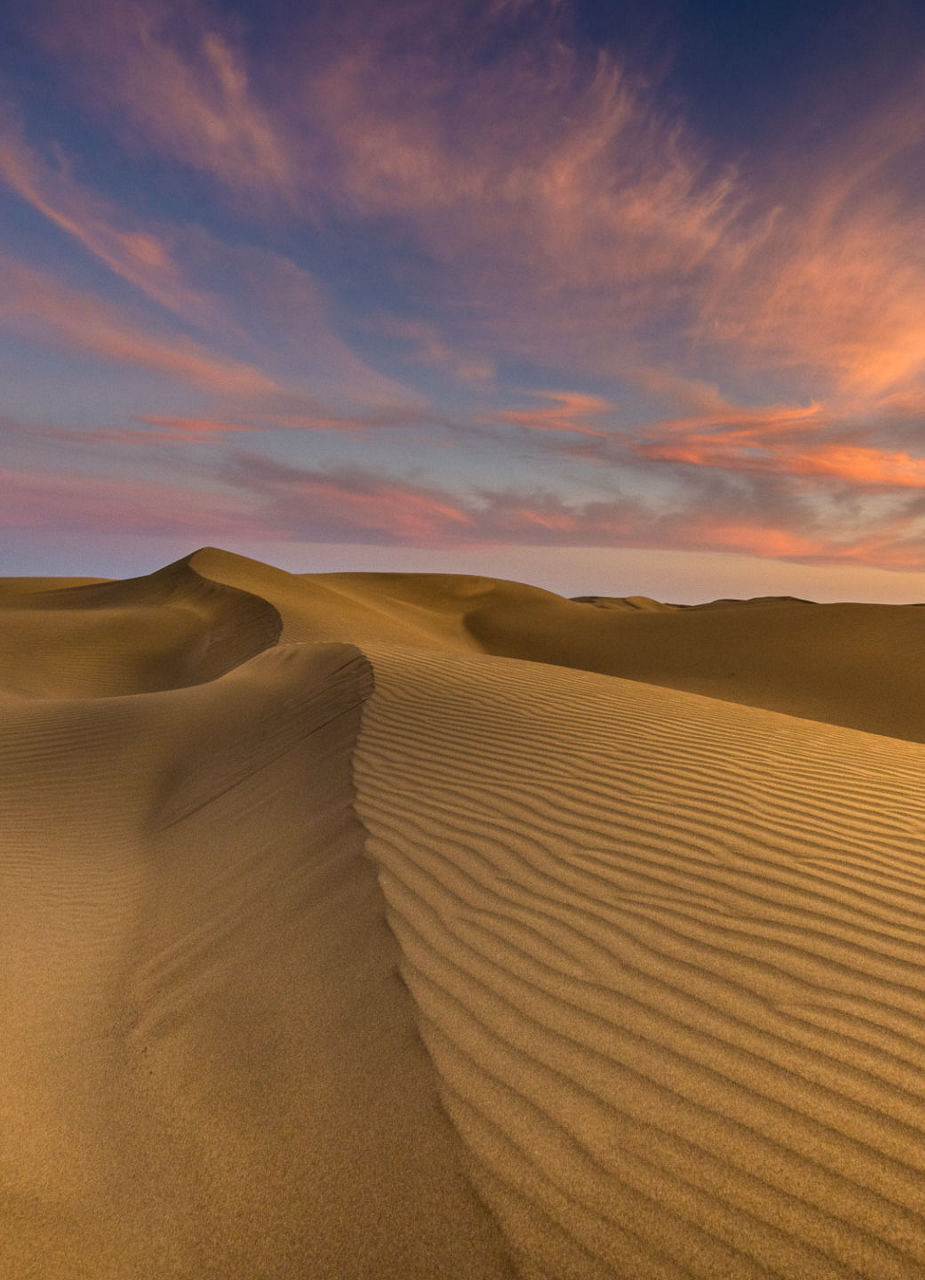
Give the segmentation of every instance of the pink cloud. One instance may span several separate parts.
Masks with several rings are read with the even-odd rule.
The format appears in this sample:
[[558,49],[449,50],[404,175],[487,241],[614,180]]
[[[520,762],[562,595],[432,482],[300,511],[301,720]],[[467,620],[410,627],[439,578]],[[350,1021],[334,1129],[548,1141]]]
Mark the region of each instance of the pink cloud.
[[[385,218],[442,270],[442,295],[467,314],[469,348],[449,354],[433,336],[416,338],[419,357],[441,363],[451,355],[476,378],[503,350],[534,359],[569,361],[577,369],[623,373],[666,339],[696,355],[708,350],[739,367],[788,370],[815,396],[851,410],[920,381],[925,367],[924,268],[920,251],[920,213],[896,174],[900,162],[925,136],[921,83],[903,86],[858,129],[806,160],[782,150],[769,178],[720,166],[678,114],[661,110],[653,90],[607,52],[590,61],[569,29],[563,6],[503,0],[465,6],[347,4],[310,6],[284,28],[286,58],[247,61],[229,16],[202,3],[56,0],[41,23],[46,43],[82,73],[86,98],[170,157],[210,174],[242,197],[276,202],[318,226],[325,213],[382,228]],[[153,246],[126,240],[117,248],[120,263],[142,262]],[[33,177],[31,198],[52,206],[48,176]],[[488,61],[479,54],[504,36],[505,57]],[[519,35],[511,24],[533,10]]]
[[[730,173],[713,176],[681,121],[662,117],[644,88],[607,54],[592,63],[569,43],[566,18],[527,24],[533,33],[509,40],[518,10],[551,15],[558,6],[517,0],[437,9],[419,0],[400,5],[322,7],[287,25],[285,65],[298,66],[298,77],[277,85],[272,101],[255,88],[254,71],[269,83],[271,66],[247,67],[228,18],[201,5],[106,0],[88,13],[87,0],[58,0],[41,24],[46,44],[80,72],[87,98],[123,127],[128,121],[151,145],[214,176],[241,196],[279,201],[314,221],[325,210],[354,218],[401,218],[412,228],[418,245],[444,266],[460,265],[454,287],[494,297],[494,311],[512,306],[551,337],[564,334],[563,316],[548,314],[558,292],[578,290],[598,298],[582,334],[594,329],[603,308],[612,322],[632,327],[643,299],[654,308],[668,278],[695,272],[720,246],[739,202]],[[509,54],[499,63],[480,58],[484,42],[504,36]],[[485,343],[467,361],[473,370],[493,359]]]
[[99,532],[117,535],[138,534],[158,536],[187,535],[194,541],[236,536],[259,536],[262,530],[261,522],[248,513],[232,495],[177,485],[168,485],[111,476],[62,471],[31,470],[0,468],[0,487],[5,495],[0,508],[0,526],[15,530],[57,530],[63,535],[72,532]]
[[[325,141],[326,192],[357,217],[398,216],[410,224],[426,252],[454,272],[454,287],[485,309],[482,351],[496,341],[530,344],[598,364],[615,333],[634,329],[641,315],[676,307],[676,281],[696,273],[719,248],[737,207],[731,176],[711,178],[680,122],[661,119],[643,90],[605,54],[591,67],[561,38],[516,45],[502,65],[469,67],[447,96],[447,70],[425,37],[390,43],[387,31],[374,30],[371,36],[341,42],[343,51],[305,78],[303,113]],[[480,37],[461,25],[455,36],[463,60]]]
[[474,356],[458,349],[444,337],[439,327],[433,322],[393,316],[382,313],[367,319],[366,327],[387,337],[396,339],[409,349],[411,359],[421,364],[440,368],[465,383],[479,384],[492,381],[496,373],[495,361],[483,356]]
[[[897,167],[925,137],[921,86],[903,87],[859,129],[804,161],[782,148],[772,176],[719,167],[678,116],[659,109],[654,92],[607,53],[589,62],[548,6],[503,0],[461,7],[418,3],[312,6],[285,31],[293,79],[271,83],[273,59],[246,61],[228,15],[201,4],[104,0],[103,6],[52,4],[48,39],[83,67],[86,98],[163,155],[210,175],[276,228],[288,217],[323,235],[325,217],[402,247],[401,261],[431,306],[427,321],[383,320],[378,332],[403,344],[411,360],[478,385],[513,357],[544,363],[559,387],[581,386],[583,372],[614,379],[614,400],[574,390],[547,392],[476,420],[573,437],[534,446],[631,466],[632,482],[675,484],[676,513],[626,496],[603,504],[573,503],[545,494],[470,495],[345,472],[271,476],[265,465],[251,476],[257,499],[269,494],[300,528],[312,506],[318,532],[387,539],[617,540],[627,545],[716,547],[795,557],[915,558],[916,527],[871,516],[871,538],[852,540],[831,511],[826,532],[807,515],[808,496],[886,490],[910,500],[923,485],[925,463],[909,440],[890,435],[898,413],[920,417],[925,393],[925,276],[919,207],[905,192]],[[229,360],[185,339],[150,334],[110,306],[12,266],[0,320],[41,340],[148,369],[223,397],[200,417],[148,417],[146,443],[218,440],[246,429],[344,430],[432,422],[429,406],[363,363],[339,334],[313,277],[279,254],[191,237],[185,249],[82,192],[69,173],[39,161],[14,131],[0,140],[0,171],[24,199],[150,297],[194,309],[197,295],[176,264],[184,254],[217,281],[234,280],[235,303],[265,345],[251,363]],[[494,28],[533,7],[524,39],[505,28],[504,58],[479,57]],[[626,382],[652,407],[630,428],[616,418]],[[285,388],[260,367],[297,367],[311,394]],[[697,516],[715,497],[751,510],[744,523],[725,509]],[[773,403],[743,406],[728,387],[745,385]],[[705,367],[714,382],[684,374]]]
[[234,472],[235,482],[244,490],[269,501],[274,520],[285,530],[291,518],[293,530],[304,526],[307,517],[314,535],[331,541],[344,534],[361,541],[367,537],[399,543],[425,544],[475,532],[474,515],[452,494],[437,487],[415,486],[355,469],[344,468],[333,472],[297,468],[254,457],[240,460]]
[[[394,380],[370,368],[333,329],[324,292],[308,272],[280,254],[253,246],[226,246],[203,230],[151,228],[77,183],[68,168],[47,166],[27,145],[18,126],[7,111],[6,120],[0,113],[0,180],[123,279],[191,325],[230,337],[240,344],[247,326],[258,336],[254,345],[272,345],[275,358],[291,353],[300,368],[313,375],[315,388],[361,401],[414,398]],[[189,279],[195,274],[220,280],[225,287],[224,297],[212,290],[196,288]],[[227,280],[235,281],[235,292],[227,293]]]
[[41,343],[74,352],[79,352],[113,363],[151,370],[182,383],[231,396],[255,396],[271,394],[279,390],[275,381],[253,366],[214,354],[193,341],[179,337],[160,337],[137,326],[117,307],[97,297],[63,286],[47,275],[0,254],[0,324]]
[[142,424],[142,428],[101,429],[92,433],[84,433],[84,438],[118,441],[122,443],[146,443],[154,441],[166,441],[200,443],[207,440],[216,440],[238,433],[260,433],[270,431],[331,431],[355,433],[377,428],[416,427],[430,419],[416,411],[397,407],[372,411],[364,416],[326,415],[322,413],[273,411],[272,407],[248,420],[238,421],[201,417],[177,417],[147,414],[137,416],[136,421]]
[[54,167],[44,163],[25,141],[20,127],[9,111],[0,111],[0,179],[38,212],[78,242],[116,274],[165,308],[203,327],[216,323],[217,303],[188,285],[164,234],[155,231],[122,214],[112,204],[80,186],[62,162]]
[[925,510],[910,504],[868,523],[864,534],[804,515],[801,520],[758,510],[746,517],[736,510],[705,510],[702,502],[681,506],[617,494],[606,500],[575,502],[545,490],[473,490],[457,494],[438,484],[417,483],[353,468],[323,470],[288,466],[261,456],[238,457],[220,489],[126,479],[120,476],[69,471],[6,468],[0,474],[4,495],[0,525],[17,530],[130,534],[189,538],[191,544],[245,539],[467,549],[509,546],[615,547],[721,551],[826,564],[851,563],[919,571],[925,568]]
[[293,181],[294,165],[285,140],[253,85],[244,56],[227,23],[217,22],[209,9],[193,0],[185,0],[183,6],[163,0],[58,0],[47,5],[38,30],[46,46],[78,70],[88,100],[99,109],[117,115],[121,126],[134,128],[160,150],[194,168],[208,172],[235,190],[284,192]]
[[847,562],[919,570],[925,567],[925,513],[898,510],[871,523],[863,539],[833,520],[824,525],[820,518],[800,509],[760,510],[743,517],[740,494],[726,511],[717,494],[713,510],[705,510],[702,494],[660,503],[618,493],[608,500],[574,502],[548,491],[484,490],[454,493],[436,484],[417,484],[352,468],[324,471],[290,466],[255,456],[239,457],[229,477],[281,537],[299,540],[435,547],[526,546],[627,547],[675,550],[714,550],[823,563]]
[[650,424],[631,446],[634,452],[645,459],[680,463],[741,474],[760,473],[839,480],[863,488],[925,488],[925,459],[903,450],[857,443],[844,437],[846,430],[823,405],[740,407],[714,397],[712,411]]

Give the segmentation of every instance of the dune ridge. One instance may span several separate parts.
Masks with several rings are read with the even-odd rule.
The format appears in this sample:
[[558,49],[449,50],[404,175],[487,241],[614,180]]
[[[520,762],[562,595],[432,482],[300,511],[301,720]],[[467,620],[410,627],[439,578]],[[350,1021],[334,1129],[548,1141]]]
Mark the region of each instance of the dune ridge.
[[822,605],[787,597],[715,601],[699,606],[668,606],[641,596],[569,600],[542,589],[510,581],[465,575],[361,573],[295,575],[210,548],[196,553],[190,562],[216,581],[258,592],[281,612],[284,639],[339,641],[372,647],[385,644],[489,654],[593,671],[912,741],[925,742],[925,607],[841,603]]
[[378,677],[357,749],[359,804],[431,1052],[441,1074],[449,1110],[472,1154],[474,1178],[513,1243],[523,1275],[533,1277],[915,1277],[925,1268],[925,1148],[921,1142],[925,1088],[919,1037],[925,1012],[925,910],[921,905],[925,751],[919,746],[606,677],[505,660],[379,650],[371,654]]
[[[341,644],[276,644],[275,614],[262,600],[204,582],[182,561],[148,580],[112,585],[68,603],[42,602],[34,614],[56,629],[61,612],[124,612],[138,649],[111,648],[88,679],[83,652],[89,631],[70,631],[71,661],[46,662],[31,696],[0,691],[0,1130],[0,1273],[10,1280],[254,1280],[312,1276],[493,1278],[511,1274],[500,1232],[464,1177],[455,1132],[440,1108],[433,1068],[418,1035],[414,1006],[397,973],[398,954],[353,805],[352,750],[373,675],[357,649]],[[171,608],[198,599],[215,629],[213,651],[194,665],[182,643],[170,651],[174,675],[187,684],[151,692],[152,660],[162,682],[170,665],[151,655],[148,621],[152,601]],[[210,679],[206,673],[235,660],[238,665]],[[124,692],[134,670],[141,691]]]

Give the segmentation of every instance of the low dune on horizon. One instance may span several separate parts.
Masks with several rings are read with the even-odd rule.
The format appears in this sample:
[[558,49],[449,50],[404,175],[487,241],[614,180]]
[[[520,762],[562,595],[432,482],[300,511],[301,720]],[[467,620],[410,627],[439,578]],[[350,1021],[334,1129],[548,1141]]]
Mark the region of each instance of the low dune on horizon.
[[295,574],[209,547],[136,580],[0,578],[0,1128],[0,1275],[6,1280],[424,1280],[630,1280],[921,1279],[925,1256],[925,608],[763,598],[678,607],[641,597],[565,599],[535,587],[486,577],[424,574]]

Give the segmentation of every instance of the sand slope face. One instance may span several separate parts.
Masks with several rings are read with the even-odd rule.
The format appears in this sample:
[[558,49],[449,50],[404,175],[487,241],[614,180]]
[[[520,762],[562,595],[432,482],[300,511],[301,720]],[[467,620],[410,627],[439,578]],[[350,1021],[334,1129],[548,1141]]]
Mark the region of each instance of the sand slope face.
[[[397,975],[398,949],[384,921],[384,902],[352,808],[351,756],[371,678],[369,665],[354,648],[335,644],[269,647],[219,679],[184,688],[94,699],[1,696],[0,741],[0,1274],[7,1280],[303,1280],[307,1277],[501,1277],[510,1275],[499,1232],[463,1175],[455,1132],[439,1107],[433,1068],[419,1037],[411,998]],[[248,633],[255,611],[243,608],[240,634]],[[57,609],[41,614],[56,627]],[[121,681],[129,666],[116,656]]]
[[15,577],[0,577],[0,600],[11,598],[16,596],[68,589],[90,585],[99,585],[110,580],[86,577]]
[[132,580],[99,583],[49,591],[0,593],[0,689],[31,697],[99,697],[166,689],[211,680],[275,643],[283,625],[276,610],[264,598],[204,578],[192,566],[190,556],[150,575]]
[[357,756],[358,800],[429,1049],[441,1075],[447,1106],[470,1151],[474,1177],[514,1245],[523,1276],[552,1280],[674,1277],[917,1278],[925,1274],[925,897],[925,748],[626,681],[508,660],[383,649],[373,653],[377,691],[366,707]]
[[694,608],[615,607],[621,602],[605,602],[606,608],[554,597],[526,602],[508,601],[502,595],[466,612],[465,626],[484,651],[501,656],[523,658],[625,677],[891,736],[925,742],[925,607],[854,604],[823,605],[788,599],[720,602]]

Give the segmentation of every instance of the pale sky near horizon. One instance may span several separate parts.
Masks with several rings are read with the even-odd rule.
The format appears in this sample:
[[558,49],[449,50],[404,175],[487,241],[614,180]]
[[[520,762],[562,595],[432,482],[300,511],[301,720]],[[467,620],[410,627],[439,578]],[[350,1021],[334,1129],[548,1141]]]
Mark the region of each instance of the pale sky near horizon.
[[318,1],[16,0],[0,27],[0,574],[136,575],[209,543],[304,572],[352,569],[493,573],[570,594],[645,594],[684,602],[730,595],[794,594],[816,599],[925,600],[925,6],[915,3],[709,3],[705,0],[610,4],[596,0]]

